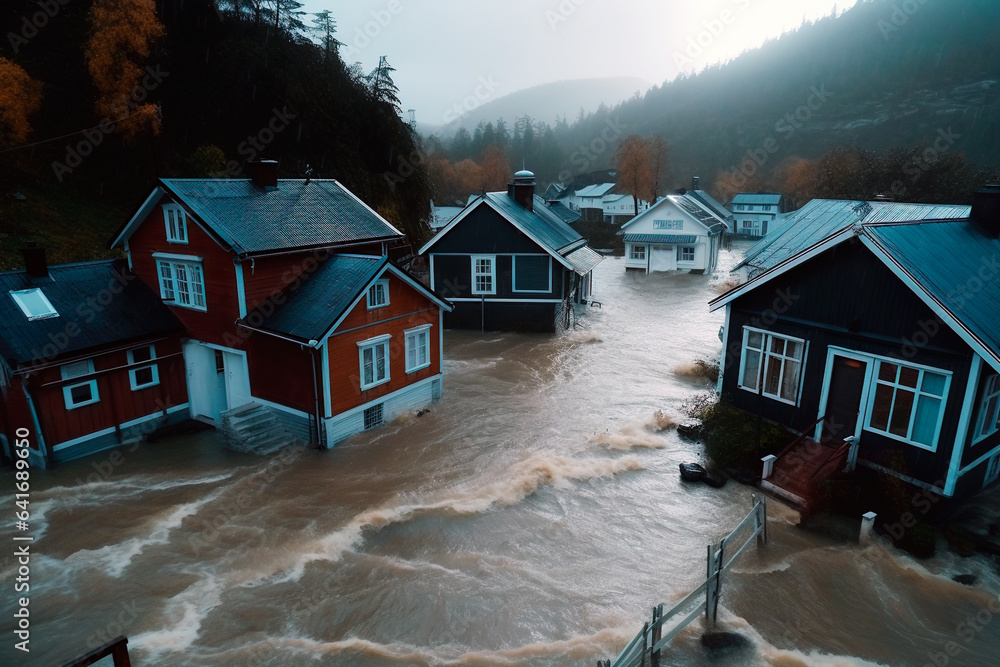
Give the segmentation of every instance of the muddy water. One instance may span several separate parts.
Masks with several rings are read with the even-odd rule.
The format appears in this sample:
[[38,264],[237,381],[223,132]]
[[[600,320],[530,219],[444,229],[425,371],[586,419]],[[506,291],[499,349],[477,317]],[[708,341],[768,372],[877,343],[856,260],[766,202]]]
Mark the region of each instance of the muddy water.
[[[559,336],[447,332],[444,398],[422,417],[408,417],[322,452],[299,451],[267,461],[224,451],[211,433],[148,444],[113,459],[107,454],[34,475],[31,655],[13,652],[10,594],[3,597],[3,664],[58,665],[110,636],[127,633],[136,665],[593,665],[598,658],[613,657],[647,619],[651,605],[678,599],[700,582],[706,545],[727,533],[749,508],[751,489],[731,483],[721,490],[680,484],[676,464],[699,458],[698,447],[661,428],[689,397],[710,388],[706,381],[683,373],[694,360],[718,355],[721,317],[704,306],[721,277],[624,275],[621,261],[608,260],[596,272],[596,292],[604,307],[591,309],[575,330]],[[795,513],[771,503],[769,547],[745,554],[724,587],[719,626],[748,636],[753,648],[713,660],[700,648],[698,623],[677,639],[666,662],[676,665],[991,665],[1000,663],[1000,607],[1000,583],[987,562],[947,555],[920,564],[876,546],[864,549],[797,530]],[[974,589],[951,582],[950,575],[967,572],[980,576]],[[10,559],[3,562],[3,585],[11,591],[14,572]]]

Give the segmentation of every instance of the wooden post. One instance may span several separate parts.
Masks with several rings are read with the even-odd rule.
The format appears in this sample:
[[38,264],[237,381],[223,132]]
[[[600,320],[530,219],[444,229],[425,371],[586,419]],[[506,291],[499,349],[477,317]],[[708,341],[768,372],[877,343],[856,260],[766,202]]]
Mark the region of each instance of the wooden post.
[[763,462],[763,467],[762,480],[770,477],[773,471],[774,462],[778,459],[775,455],[767,455],[760,460]]
[[714,572],[714,547],[710,543],[707,548],[707,575],[706,598],[706,621],[709,619],[713,605],[714,589],[713,591],[714,584],[712,580]]
[[723,539],[720,543],[718,559],[716,563],[716,580],[714,602],[712,613],[712,620],[714,624],[717,620],[717,615],[719,602],[721,595],[721,591],[722,571],[725,563],[724,556],[725,540]]
[[[651,647],[655,647],[662,637],[662,625],[656,623],[662,618],[663,612],[663,604],[660,604],[653,608],[653,622],[654,626],[651,641]],[[661,650],[655,650],[651,652],[650,661],[651,667],[660,667]]]
[[859,448],[859,438],[856,436],[851,436],[844,439],[844,443],[849,443],[849,447],[846,467],[844,472],[854,472],[856,466]]
[[648,639],[650,623],[646,622],[644,625],[642,633],[643,640],[642,641],[642,652],[640,660],[640,666],[645,667],[647,654],[649,647],[649,643]]
[[862,520],[859,538],[859,544],[866,545],[870,540],[873,527],[874,521],[877,516],[875,512],[870,511],[862,515]]

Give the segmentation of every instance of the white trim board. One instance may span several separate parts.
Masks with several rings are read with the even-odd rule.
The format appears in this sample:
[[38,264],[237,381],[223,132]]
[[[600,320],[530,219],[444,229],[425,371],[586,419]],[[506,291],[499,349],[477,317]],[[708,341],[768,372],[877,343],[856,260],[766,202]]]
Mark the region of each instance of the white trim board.
[[[115,433],[116,427],[110,427],[57,444],[52,447],[53,452],[60,451],[96,438]],[[162,410],[155,413],[128,421],[117,426],[119,430],[133,427],[151,420],[159,418],[163,416]],[[180,411],[189,409],[189,402],[171,407],[166,410],[167,414],[172,414]]]

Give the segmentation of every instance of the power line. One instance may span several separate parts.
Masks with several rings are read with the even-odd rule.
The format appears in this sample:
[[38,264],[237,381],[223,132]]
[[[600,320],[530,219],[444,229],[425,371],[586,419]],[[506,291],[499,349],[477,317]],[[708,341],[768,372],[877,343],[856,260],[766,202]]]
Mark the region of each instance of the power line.
[[[106,123],[103,122],[96,126],[73,132],[65,135],[22,145],[11,148],[0,150],[0,154],[16,150],[37,146],[43,144],[61,140],[70,137],[78,135],[93,130],[101,129]],[[144,112],[136,112],[113,121],[115,124]]]

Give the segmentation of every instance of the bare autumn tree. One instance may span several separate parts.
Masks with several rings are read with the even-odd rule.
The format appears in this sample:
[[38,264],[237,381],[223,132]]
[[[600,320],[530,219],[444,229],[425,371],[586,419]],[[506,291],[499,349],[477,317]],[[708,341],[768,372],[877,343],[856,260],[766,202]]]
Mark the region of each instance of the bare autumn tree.
[[15,144],[26,140],[32,129],[28,119],[39,108],[42,98],[42,85],[30,77],[24,69],[7,59],[0,57],[0,146]]
[[141,63],[149,56],[151,43],[164,34],[164,28],[157,18],[153,0],[96,0],[90,11],[91,34],[86,54],[88,68],[98,92],[95,108],[99,115],[112,119],[127,140],[132,139],[146,128],[158,134],[160,123],[155,103],[140,104],[147,92],[140,85],[144,72]]
[[[652,187],[649,200],[650,203],[655,203],[660,191],[660,186],[666,175],[668,168],[669,145],[659,133],[647,139],[647,151],[649,155],[652,181]],[[639,212],[637,208],[636,215]]]
[[639,211],[639,198],[644,197],[654,189],[653,175],[647,142],[641,137],[637,135],[629,135],[622,142],[615,155],[615,167],[618,173],[618,184],[625,192],[633,196],[636,215]]

